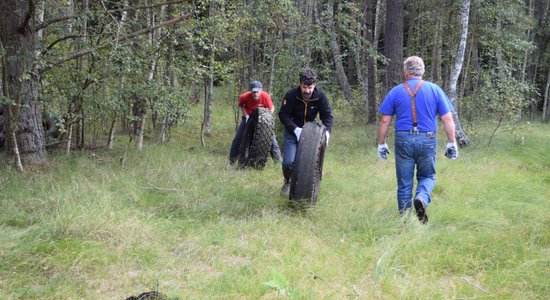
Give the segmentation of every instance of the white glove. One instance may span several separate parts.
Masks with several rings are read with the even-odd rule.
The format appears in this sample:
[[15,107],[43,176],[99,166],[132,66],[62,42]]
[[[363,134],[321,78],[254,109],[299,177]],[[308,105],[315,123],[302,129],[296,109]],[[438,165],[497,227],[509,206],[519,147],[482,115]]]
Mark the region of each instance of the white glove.
[[445,149],[445,156],[450,159],[456,159],[458,156],[458,147],[456,143],[457,142],[447,142]]
[[378,153],[379,157],[383,160],[387,160],[387,156],[390,152],[387,143],[383,143],[385,144],[378,144]]
[[302,128],[298,127],[297,126],[294,130],[294,134],[296,135],[298,141],[299,141],[302,130]]
[[326,132],[326,146],[328,146],[330,135],[330,134],[327,130]]
[[249,118],[249,115],[245,115],[245,123],[247,123]]

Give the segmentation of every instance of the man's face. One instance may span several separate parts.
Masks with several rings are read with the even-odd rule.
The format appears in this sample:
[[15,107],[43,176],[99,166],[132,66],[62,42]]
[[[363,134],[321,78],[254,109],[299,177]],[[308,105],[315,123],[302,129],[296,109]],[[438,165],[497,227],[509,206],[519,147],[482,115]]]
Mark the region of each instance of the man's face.
[[259,100],[260,92],[261,91],[252,91],[252,96],[255,101],[258,101]]
[[301,83],[300,86],[301,93],[304,100],[309,100],[311,97],[315,87],[315,84],[307,85],[305,83]]

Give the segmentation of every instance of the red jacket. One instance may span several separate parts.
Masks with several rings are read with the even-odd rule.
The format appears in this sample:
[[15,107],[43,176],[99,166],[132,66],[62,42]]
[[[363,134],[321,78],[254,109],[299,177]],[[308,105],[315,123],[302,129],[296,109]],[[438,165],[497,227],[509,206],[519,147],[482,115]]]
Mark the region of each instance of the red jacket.
[[240,95],[238,105],[240,108],[244,108],[246,114],[251,115],[253,111],[257,108],[265,107],[273,111],[273,105],[271,97],[268,93],[264,91],[260,91],[260,95],[258,101],[254,100],[251,90]]

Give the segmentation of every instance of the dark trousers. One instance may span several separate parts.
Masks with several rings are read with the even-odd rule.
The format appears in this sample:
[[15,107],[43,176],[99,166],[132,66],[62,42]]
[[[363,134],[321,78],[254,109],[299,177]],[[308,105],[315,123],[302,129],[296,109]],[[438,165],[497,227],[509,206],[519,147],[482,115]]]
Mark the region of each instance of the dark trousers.
[[[239,154],[239,148],[244,132],[246,128],[246,122],[244,117],[238,127],[234,138],[231,147],[229,157],[229,162],[232,164],[236,162],[238,158]],[[281,151],[277,142],[275,134],[273,134],[272,139],[271,154],[272,160],[282,161]]]

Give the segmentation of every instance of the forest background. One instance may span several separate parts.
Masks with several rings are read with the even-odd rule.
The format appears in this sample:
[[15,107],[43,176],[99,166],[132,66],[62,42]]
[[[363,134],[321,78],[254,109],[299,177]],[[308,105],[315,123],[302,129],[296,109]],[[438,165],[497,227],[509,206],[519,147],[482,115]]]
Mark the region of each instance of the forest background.
[[[376,122],[378,105],[388,89],[402,80],[402,62],[404,57],[414,55],[423,57],[427,66],[426,78],[439,84],[446,90],[455,108],[454,115],[460,147],[472,143],[461,121],[481,119],[498,122],[520,120],[526,116],[548,122],[550,72],[548,0],[464,1],[310,1],[176,1],[166,2],[140,1],[29,1],[7,0],[1,2],[2,114],[5,144],[13,165],[22,171],[26,163],[35,164],[47,160],[47,146],[63,142],[67,150],[101,144],[111,149],[117,130],[131,133],[136,149],[141,149],[147,128],[161,142],[167,142],[171,127],[184,123],[189,107],[203,100],[204,110],[201,138],[211,133],[211,113],[216,101],[212,96],[214,86],[230,87],[230,97],[235,98],[246,89],[250,80],[261,80],[278,107],[285,91],[296,84],[297,73],[305,66],[313,67],[319,74],[319,84],[330,95],[335,107],[351,107],[353,119],[359,124]],[[235,123],[239,118],[239,111],[235,108]]]
[[[427,298],[485,297],[490,298],[544,298],[549,293],[548,217],[543,213],[548,204],[548,135],[550,68],[550,41],[549,0],[450,1],[329,1],[37,1],[1,0],[0,5],[2,158],[0,238],[0,296],[8,298],[120,298],[148,289],[158,289],[183,298],[283,297],[306,298],[417,298],[416,290]],[[241,116],[234,103],[252,80],[261,80],[279,108],[285,91],[298,84],[297,75],[302,67],[313,67],[319,75],[319,86],[328,94],[337,117],[327,162],[318,208],[302,217],[284,209],[286,201],[277,197],[281,168],[269,167],[262,172],[233,170],[224,164],[234,130]],[[402,81],[402,60],[409,55],[420,55],[426,63],[425,79],[441,84],[454,105],[462,164],[438,159],[440,185],[428,227],[395,217],[393,167],[377,162],[374,149],[378,105],[389,88]],[[365,178],[366,174],[380,175],[359,186],[347,177]],[[250,185],[249,175],[259,181]],[[429,254],[419,259],[417,252]]]

